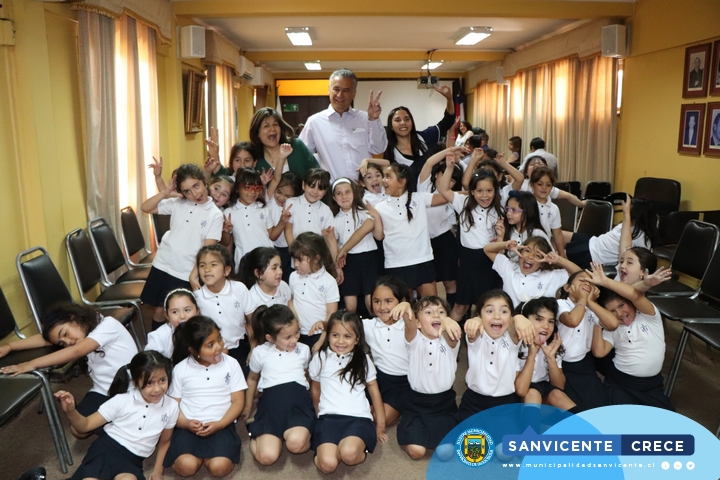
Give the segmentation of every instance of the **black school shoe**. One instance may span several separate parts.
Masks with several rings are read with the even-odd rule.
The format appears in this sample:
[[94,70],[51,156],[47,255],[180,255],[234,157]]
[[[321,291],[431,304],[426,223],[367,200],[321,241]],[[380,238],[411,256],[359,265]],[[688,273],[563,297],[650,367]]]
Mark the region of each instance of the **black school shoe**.
[[46,480],[46,469],[43,467],[36,467],[27,471],[21,475],[18,480]]

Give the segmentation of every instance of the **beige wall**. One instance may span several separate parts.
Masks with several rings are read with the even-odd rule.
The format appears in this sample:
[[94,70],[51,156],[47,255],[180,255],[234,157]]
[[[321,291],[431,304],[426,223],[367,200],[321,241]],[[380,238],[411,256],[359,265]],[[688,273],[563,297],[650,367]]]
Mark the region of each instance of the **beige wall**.
[[695,210],[720,209],[720,196],[716,179],[720,177],[720,158],[679,154],[677,148],[681,104],[715,102],[720,101],[720,97],[682,99],[682,86],[685,50],[687,46],[708,42],[720,38],[720,7],[717,0],[695,0],[682,8],[675,0],[637,0],[635,16],[628,22],[630,39],[630,56],[625,59],[622,112],[618,124],[618,141],[615,190],[632,192],[637,178],[645,176],[672,178],[682,182],[682,209]]

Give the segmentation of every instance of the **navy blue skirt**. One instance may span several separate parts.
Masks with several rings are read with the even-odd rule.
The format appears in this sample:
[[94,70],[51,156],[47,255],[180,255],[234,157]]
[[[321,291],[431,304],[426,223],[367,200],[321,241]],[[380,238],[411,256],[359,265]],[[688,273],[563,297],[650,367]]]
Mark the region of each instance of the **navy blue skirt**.
[[547,398],[552,390],[559,389],[548,381],[542,381],[540,382],[531,382],[529,387],[538,391],[543,399]]
[[250,436],[256,438],[267,433],[283,440],[284,432],[293,427],[306,427],[312,434],[315,423],[315,412],[310,393],[304,386],[294,381],[264,389],[259,398],[254,421],[247,426]]
[[376,249],[372,251],[347,255],[345,268],[343,266],[344,279],[343,283],[339,285],[339,289],[341,297],[352,296],[371,295],[374,289],[377,280],[380,274],[380,258]]
[[143,472],[143,458],[134,454],[108,435],[100,435],[92,444],[89,449],[81,464],[72,476],[72,480],[79,480],[87,478],[112,479],[121,474],[132,474],[139,480],[145,480]]
[[607,390],[610,405],[621,405],[626,404],[645,405],[675,411],[668,397],[664,394],[663,383],[663,379],[661,373],[651,377],[637,377],[619,371],[613,363],[605,378],[605,386]]
[[201,437],[185,429],[177,428],[174,430],[170,446],[163,463],[164,468],[170,467],[178,457],[184,454],[191,454],[197,458],[204,459],[219,457],[225,457],[230,459],[234,464],[238,464],[240,460],[241,441],[236,429],[236,424],[232,423],[209,437]]
[[321,445],[327,443],[338,445],[342,439],[352,436],[358,437],[364,442],[366,451],[372,454],[377,442],[377,432],[374,424],[370,419],[363,417],[357,417],[342,415],[327,414],[319,417],[316,422],[312,439],[312,449],[315,450]]
[[410,386],[406,375],[398,376],[386,374],[377,369],[377,379],[376,379],[381,396],[384,403],[389,405],[401,414],[405,411],[406,405],[412,390]]
[[496,397],[480,394],[468,388],[463,395],[460,404],[459,411],[461,422],[480,412],[494,407],[521,402],[520,397],[514,392],[508,395]]
[[592,237],[591,235],[580,233],[573,233],[571,241],[566,244],[565,248],[566,254],[568,259],[583,269],[589,268],[592,261],[592,257],[589,248],[589,242]]
[[436,275],[433,261],[432,260],[418,264],[401,267],[391,268],[386,268],[384,274],[387,275],[397,277],[405,281],[405,282],[410,289],[415,289],[422,285],[435,282]]
[[577,406],[580,411],[606,406],[608,405],[607,392],[596,372],[594,358],[590,353],[587,353],[583,359],[575,362],[562,361],[562,369],[566,378],[566,382],[564,390],[567,395]]
[[451,230],[448,231],[436,237],[431,239],[431,243],[434,259],[433,261],[436,273],[436,281],[455,281],[458,277],[458,244],[455,236]]
[[303,344],[308,346],[311,350],[311,356],[312,354],[312,349],[319,339],[320,339],[321,335],[320,333],[310,336],[301,334],[299,340],[299,342]]
[[238,346],[235,348],[228,350],[228,354],[236,360],[237,360],[246,379],[249,372],[249,368],[247,360],[250,352],[250,346],[248,337],[246,336],[240,340]]
[[456,401],[456,392],[451,389],[447,391],[435,394],[424,394],[411,390],[409,398],[397,429],[398,445],[419,445],[431,449],[436,448],[440,442],[460,421]]
[[[100,406],[106,402],[110,398],[97,392],[89,391],[81,401],[76,406],[76,410],[83,416],[87,417],[98,411]],[[97,435],[101,435],[105,433],[102,425],[92,432]]]
[[[291,257],[289,253],[289,247],[275,247],[281,259],[281,266],[283,273],[282,279],[288,284],[290,275],[294,270],[292,267]],[[285,235],[282,232],[281,235]]]
[[190,281],[180,279],[169,274],[153,266],[150,270],[140,297],[142,302],[154,307],[160,307],[164,305],[165,298],[170,291],[180,288],[191,290]]
[[471,249],[464,247],[460,247],[458,279],[456,304],[465,305],[474,305],[482,294],[489,290],[496,288],[500,288],[502,282],[498,274],[492,268],[493,264],[482,249]]

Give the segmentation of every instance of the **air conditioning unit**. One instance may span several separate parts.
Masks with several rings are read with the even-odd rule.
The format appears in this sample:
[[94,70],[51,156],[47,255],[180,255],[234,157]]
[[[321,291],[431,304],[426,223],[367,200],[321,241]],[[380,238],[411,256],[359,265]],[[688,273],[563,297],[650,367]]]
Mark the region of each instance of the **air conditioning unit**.
[[180,27],[180,53],[179,57],[183,59],[190,58],[205,58],[205,29],[201,26],[191,25]]
[[435,87],[433,86],[438,86],[439,82],[439,78],[436,76],[422,76],[417,79],[418,84],[417,87],[419,89],[429,89]]
[[251,85],[258,87],[265,87],[264,71],[263,67],[256,66],[258,67],[254,67],[254,71],[253,73]]
[[244,57],[241,54],[238,58],[236,69],[239,76],[245,79],[251,80],[253,78],[253,74],[254,64]]

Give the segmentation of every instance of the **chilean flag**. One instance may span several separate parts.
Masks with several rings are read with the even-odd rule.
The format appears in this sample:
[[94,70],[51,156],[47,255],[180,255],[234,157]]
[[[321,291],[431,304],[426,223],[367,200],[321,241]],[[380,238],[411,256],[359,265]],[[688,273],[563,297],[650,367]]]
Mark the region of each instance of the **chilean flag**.
[[463,79],[457,79],[453,81],[452,88],[455,107],[455,113],[456,117],[459,117],[461,121],[465,120],[463,104],[464,104],[465,98],[464,91],[462,83]]

